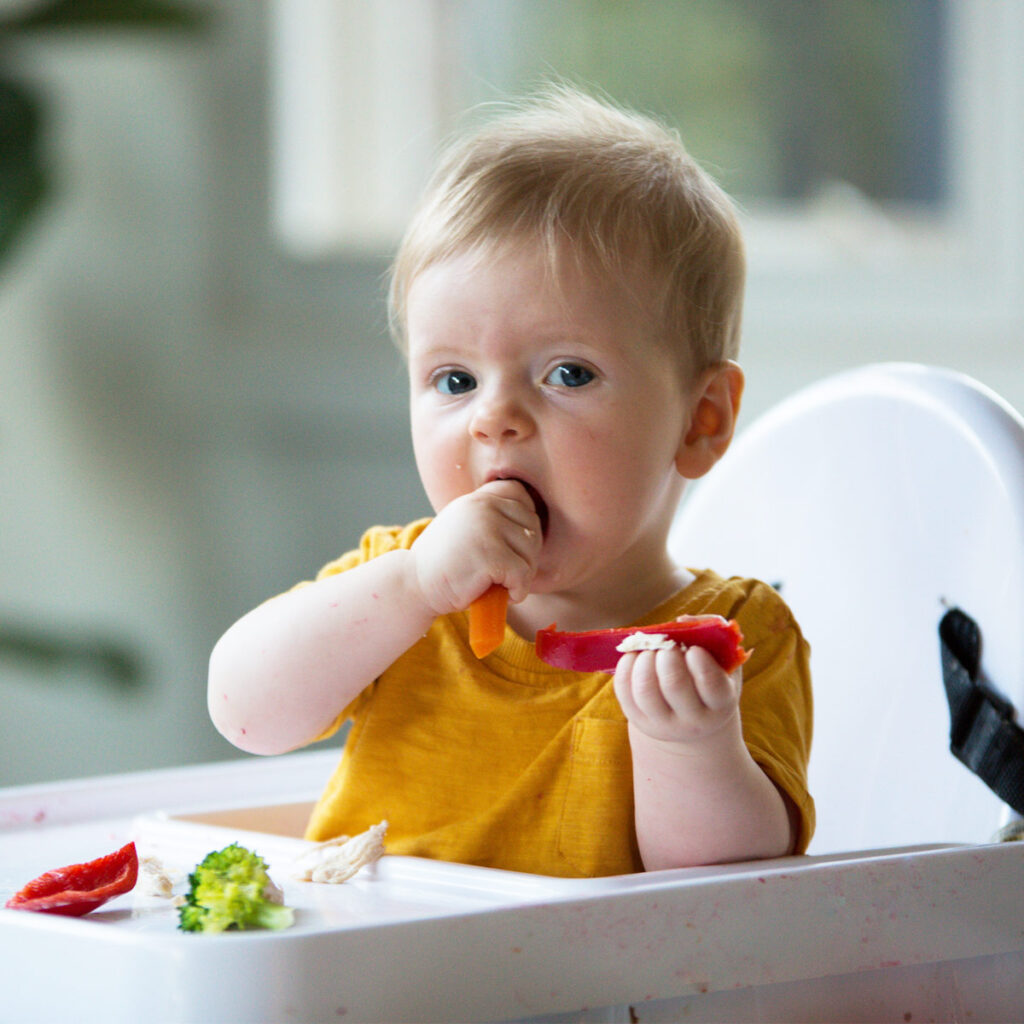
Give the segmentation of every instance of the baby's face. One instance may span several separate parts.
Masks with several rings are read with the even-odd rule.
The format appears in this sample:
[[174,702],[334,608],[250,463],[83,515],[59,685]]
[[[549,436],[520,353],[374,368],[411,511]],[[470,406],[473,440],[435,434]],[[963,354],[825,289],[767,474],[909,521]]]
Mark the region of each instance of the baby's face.
[[533,592],[549,593],[573,589],[597,578],[626,580],[664,554],[665,539],[682,487],[674,460],[690,419],[690,390],[674,357],[653,339],[651,323],[635,302],[601,278],[568,266],[556,284],[539,248],[520,247],[486,255],[464,254],[427,268],[412,283],[406,304],[412,433],[417,466],[434,510],[497,477],[523,480],[545,525],[545,541]]

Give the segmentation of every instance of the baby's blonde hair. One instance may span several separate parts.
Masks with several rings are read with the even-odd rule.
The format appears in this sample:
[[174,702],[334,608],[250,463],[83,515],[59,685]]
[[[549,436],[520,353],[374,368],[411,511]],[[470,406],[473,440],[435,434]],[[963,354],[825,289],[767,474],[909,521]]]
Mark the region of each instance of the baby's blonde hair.
[[542,243],[553,267],[568,251],[583,265],[608,274],[620,284],[653,286],[657,309],[652,310],[657,332],[685,358],[690,370],[698,370],[738,355],[745,271],[742,237],[733,202],[687,152],[677,133],[648,117],[629,112],[565,85],[556,85],[531,100],[514,106],[447,150],[400,245],[391,273],[388,316],[397,346],[406,349],[405,300],[413,280],[428,267],[466,251],[522,241]]

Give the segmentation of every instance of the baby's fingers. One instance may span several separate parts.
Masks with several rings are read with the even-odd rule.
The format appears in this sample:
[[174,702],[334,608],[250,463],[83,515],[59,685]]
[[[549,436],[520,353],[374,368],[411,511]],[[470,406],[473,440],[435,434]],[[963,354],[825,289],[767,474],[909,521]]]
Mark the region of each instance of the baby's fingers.
[[663,722],[675,718],[688,718],[700,714],[702,706],[682,651],[677,647],[664,650],[627,654],[620,659],[615,674],[615,690],[626,717],[635,722]]
[[696,723],[707,710],[687,658],[688,651],[677,646],[652,652],[652,668],[661,698],[666,707],[666,713],[681,723]]
[[725,673],[710,653],[700,647],[692,647],[685,652],[685,660],[695,693],[702,705],[710,711],[717,712],[729,710],[738,702],[741,684],[741,673],[739,669],[731,675]]
[[613,686],[624,713],[628,719],[635,722],[659,719],[670,713],[669,707],[661,693],[655,669],[654,652],[624,653],[617,663],[613,681]]
[[614,677],[614,688],[623,711],[630,723],[651,738],[668,742],[688,744],[715,734],[734,717],[737,709],[740,681],[738,672],[733,678],[725,673],[710,654],[698,648],[685,650],[676,647],[626,654],[619,660]]

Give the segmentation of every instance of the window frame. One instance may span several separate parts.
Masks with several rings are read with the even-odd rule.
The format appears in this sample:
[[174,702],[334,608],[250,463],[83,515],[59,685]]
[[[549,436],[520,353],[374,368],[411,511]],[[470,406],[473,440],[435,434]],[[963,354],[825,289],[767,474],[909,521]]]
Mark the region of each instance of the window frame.
[[[853,193],[825,203],[750,205],[742,213],[749,256],[747,333],[775,337],[782,333],[800,348],[840,321],[846,331],[872,332],[884,353],[897,346],[903,358],[929,353],[925,339],[972,327],[979,335],[972,344],[1004,346],[1020,325],[1024,276],[1024,203],[1017,177],[1024,155],[1024,4],[1013,0],[955,0],[949,4],[948,198],[938,211],[875,204]],[[380,0],[366,9],[359,0],[274,0],[271,45],[276,227],[286,249],[299,259],[392,251],[441,139],[450,129],[458,110],[457,28],[446,0]],[[363,69],[370,54],[375,69],[367,82],[355,81],[340,55],[356,49]],[[286,68],[282,55],[283,26],[289,28],[301,60]],[[288,130],[289,110],[299,112],[306,134]],[[326,103],[318,133],[307,112]],[[954,352],[949,339],[936,354]]]
[[[788,210],[772,205],[744,210],[749,264],[748,303],[772,330],[793,325],[794,313],[819,327],[823,319],[879,330],[893,339],[905,338],[908,349],[921,348],[921,328],[944,334],[970,326],[996,328],[990,343],[1003,346],[1006,331],[1017,329],[1024,306],[1024,205],[1019,177],[1024,155],[1024,5],[1010,0],[959,0],[949,6],[948,199],[933,211],[875,204],[850,194],[830,204],[797,206]],[[983,330],[971,344],[987,345]]]

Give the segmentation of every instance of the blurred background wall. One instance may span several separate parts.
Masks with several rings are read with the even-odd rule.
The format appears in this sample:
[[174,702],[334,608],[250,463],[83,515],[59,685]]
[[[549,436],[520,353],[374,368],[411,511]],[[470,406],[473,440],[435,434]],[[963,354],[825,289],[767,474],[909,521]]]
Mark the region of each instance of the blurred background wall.
[[[205,663],[214,640],[240,614],[354,544],[364,526],[426,514],[407,438],[403,369],[387,338],[382,285],[389,255],[437,144],[474,104],[514,94],[552,74],[573,78],[675,121],[693,151],[742,202],[751,253],[744,361],[749,377],[744,422],[807,382],[846,367],[887,358],[935,363],[968,372],[1024,409],[1024,210],[1018,173],[1024,161],[1024,5],[1011,0],[713,0],[277,0],[192,0],[188,3],[0,0],[0,85],[15,84],[0,96],[0,522],[0,785],[235,757],[205,718]],[[22,157],[33,122],[39,167],[49,186],[34,207]],[[25,96],[39,122],[18,117]]]

